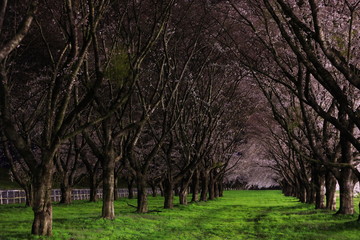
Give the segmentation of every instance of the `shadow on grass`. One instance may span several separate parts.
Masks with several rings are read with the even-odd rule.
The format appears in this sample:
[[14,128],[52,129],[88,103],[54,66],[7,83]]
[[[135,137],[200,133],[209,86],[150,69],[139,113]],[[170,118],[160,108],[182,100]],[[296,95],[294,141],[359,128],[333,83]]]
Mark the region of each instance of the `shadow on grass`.
[[335,223],[327,225],[326,230],[329,231],[334,232],[338,232],[344,230],[355,230],[359,231],[360,229],[360,222],[359,222],[356,220],[349,220],[351,221],[346,221],[339,223]]

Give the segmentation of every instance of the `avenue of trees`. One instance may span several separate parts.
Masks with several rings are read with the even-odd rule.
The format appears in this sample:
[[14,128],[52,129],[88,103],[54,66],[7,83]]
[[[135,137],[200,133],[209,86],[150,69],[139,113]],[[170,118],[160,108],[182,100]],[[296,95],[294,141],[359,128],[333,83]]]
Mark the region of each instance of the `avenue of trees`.
[[181,204],[186,204],[190,187],[193,201],[207,201],[223,195],[223,178],[240,160],[236,150],[245,138],[244,126],[248,115],[252,113],[251,102],[241,87],[245,77],[234,58],[227,58],[227,53],[215,40],[222,30],[211,13],[212,4],[205,1],[180,1],[166,0],[140,1],[94,0],[74,1],[34,0],[6,1],[0,3],[0,120],[1,150],[10,164],[13,177],[26,192],[28,206],[32,207],[34,214],[32,233],[36,235],[52,235],[52,206],[50,194],[54,184],[59,185],[62,193],[61,204],[71,204],[71,189],[80,182],[86,181],[91,190],[91,201],[97,201],[96,189],[102,186],[103,192],[102,218],[115,219],[114,201],[116,197],[115,191],[119,178],[126,180],[130,191],[136,186],[138,203],[135,210],[140,213],[147,213],[147,188],[160,189],[164,197],[164,208],[174,208],[175,191]]
[[359,47],[360,1],[351,0],[337,1],[263,0],[265,1],[232,1],[226,6],[227,14],[232,19],[227,23],[230,27],[228,33],[232,43],[231,47],[241,63],[250,71],[269,103],[274,119],[266,123],[269,127],[264,142],[270,161],[267,165],[278,173],[278,180],[285,194],[297,197],[303,202],[314,203],[316,208],[324,208],[336,210],[336,183],[340,191],[339,199],[341,204],[336,214],[354,214],[354,186],[360,176],[357,166],[360,147],[359,136],[359,69],[359,61],[358,57]]
[[[360,118],[359,112],[360,76],[358,53],[360,46],[360,1],[350,0],[335,1],[305,0],[219,1],[197,0],[82,0],[78,1],[70,0],[3,0],[0,4],[0,128],[1,150],[11,167],[12,176],[26,192],[28,206],[32,207],[34,214],[32,233],[38,235],[52,235],[52,207],[50,191],[56,183],[62,191],[61,204],[71,204],[71,189],[79,183],[86,181],[91,190],[90,201],[97,201],[96,189],[103,188],[101,216],[106,219],[115,219],[114,200],[119,179],[126,181],[131,199],[133,187],[138,189],[136,212],[148,213],[147,189],[159,189],[164,197],[164,208],[173,208],[175,195],[179,197],[180,204],[187,204],[187,196],[191,192],[193,201],[208,201],[222,196],[224,183],[234,169],[246,168],[248,162],[242,162],[244,146],[252,145],[246,151],[261,152],[253,146],[262,149],[261,159],[256,161],[257,168],[277,174],[275,179],[286,195],[298,197],[302,202],[314,203],[316,208],[328,208],[340,214],[354,214],[353,189],[360,176],[357,166],[360,144],[359,136]],[[336,209],[336,184],[340,190],[340,208]],[[257,158],[252,153],[247,158]]]

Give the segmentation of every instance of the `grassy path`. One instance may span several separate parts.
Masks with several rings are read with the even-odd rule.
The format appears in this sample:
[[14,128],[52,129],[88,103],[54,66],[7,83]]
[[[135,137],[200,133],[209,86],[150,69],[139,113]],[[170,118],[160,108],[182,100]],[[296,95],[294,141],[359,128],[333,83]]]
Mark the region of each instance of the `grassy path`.
[[[272,239],[276,240],[287,239],[296,240],[327,239],[360,239],[360,223],[356,222],[356,216],[335,216],[330,212],[322,210],[314,210],[314,206],[299,203],[296,199],[282,196],[279,191],[227,191],[224,198],[204,203],[191,204],[187,206],[178,206],[172,210],[162,210],[162,198],[150,198],[150,209],[162,211],[145,214],[135,214],[133,208],[129,207],[126,203],[135,204],[135,200],[122,199],[116,202],[116,210],[117,218],[113,221],[107,221],[99,218],[102,203],[77,202],[68,206],[54,205],[54,220],[53,227],[55,236],[49,239],[104,239],[142,239],[146,240],[155,239],[197,239],[201,240],[210,239]],[[0,206],[0,239],[35,239],[28,233],[31,227],[32,215],[31,209],[25,208],[19,205]]]

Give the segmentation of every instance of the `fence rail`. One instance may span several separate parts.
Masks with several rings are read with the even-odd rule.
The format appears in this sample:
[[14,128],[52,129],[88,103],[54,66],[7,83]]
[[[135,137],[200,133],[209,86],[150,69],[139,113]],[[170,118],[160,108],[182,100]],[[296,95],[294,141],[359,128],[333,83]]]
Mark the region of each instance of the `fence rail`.
[[[0,190],[0,205],[6,204],[25,203],[26,201],[26,195],[24,190]],[[90,189],[73,189],[72,192],[72,199],[75,200],[86,200],[90,199]],[[54,189],[52,190],[51,199],[55,202],[60,201],[61,197],[61,193],[60,189]],[[129,194],[128,189],[124,188],[120,188],[115,190],[118,197],[128,197]],[[102,198],[102,189],[98,189],[97,194],[98,198]],[[134,196],[136,196],[137,192],[137,191],[136,187],[133,191]],[[148,193],[150,194],[152,189],[148,189]]]

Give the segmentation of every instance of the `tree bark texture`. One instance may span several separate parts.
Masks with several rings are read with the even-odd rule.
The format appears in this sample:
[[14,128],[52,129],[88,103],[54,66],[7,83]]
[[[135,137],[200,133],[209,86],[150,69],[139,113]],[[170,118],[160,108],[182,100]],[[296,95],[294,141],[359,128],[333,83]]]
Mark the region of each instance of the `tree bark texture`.
[[138,176],[142,174],[138,174],[137,181],[137,212],[140,213],[144,213],[148,212],[148,207],[147,194],[146,183],[145,179],[141,176]]
[[201,173],[201,190],[200,201],[207,201],[208,193],[209,178],[208,174],[209,175],[207,171],[206,170]]
[[181,189],[179,193],[179,203],[182,205],[187,205],[188,203],[187,199],[188,193],[188,189],[186,188],[182,189]]
[[103,200],[102,213],[102,217],[106,219],[114,219],[115,217],[114,202],[114,176],[115,162],[110,158],[106,158],[105,160],[104,158],[103,169]]
[[[354,178],[354,174],[352,168],[341,168],[340,171],[338,182],[340,190],[340,205],[337,214],[347,214],[351,215],[354,214],[353,198]],[[341,163],[352,164],[352,154],[351,145],[344,133],[340,133],[341,157]],[[346,119],[346,115],[340,111],[343,109],[339,109],[339,118],[344,125],[348,125],[348,130],[352,129],[352,127]]]
[[336,209],[336,183],[337,183],[336,179],[331,172],[328,172],[326,175],[326,180],[325,184],[326,190],[326,209],[332,210],[335,211]]
[[215,180],[212,172],[210,172],[209,177],[209,182],[208,187],[209,195],[208,200],[214,200],[215,198]]
[[353,173],[351,169],[349,168],[344,168],[340,173],[339,185],[340,191],[340,206],[338,211],[337,214],[347,214],[351,215],[354,214],[353,191],[354,186],[353,177]]
[[325,178],[323,173],[319,172],[317,172],[315,180],[315,189],[316,193],[315,208],[318,209],[324,209],[325,207],[325,187],[324,189],[325,182]]
[[34,214],[34,218],[32,226],[32,234],[36,235],[51,236],[52,234],[52,204],[51,199],[52,177],[52,163],[47,167],[42,167],[41,169],[34,178],[33,191],[33,207],[32,207]]
[[96,178],[97,177],[93,176],[88,177],[90,178],[90,200],[88,201],[92,202],[96,202],[98,197],[97,196],[97,189],[98,185],[96,179]]
[[24,189],[26,197],[26,201],[25,206],[28,207],[32,207],[33,205],[33,191],[32,184],[30,184],[26,186],[25,185]]
[[199,201],[199,174],[198,170],[196,170],[193,175],[192,180],[191,188],[192,196],[191,202],[195,202]]
[[173,202],[174,200],[174,183],[169,179],[165,179],[163,183],[164,191],[164,208],[167,209],[172,209],[174,206]]
[[71,204],[72,200],[72,189],[68,184],[64,183],[62,183],[60,187],[61,192],[61,196],[60,203],[63,204]]

